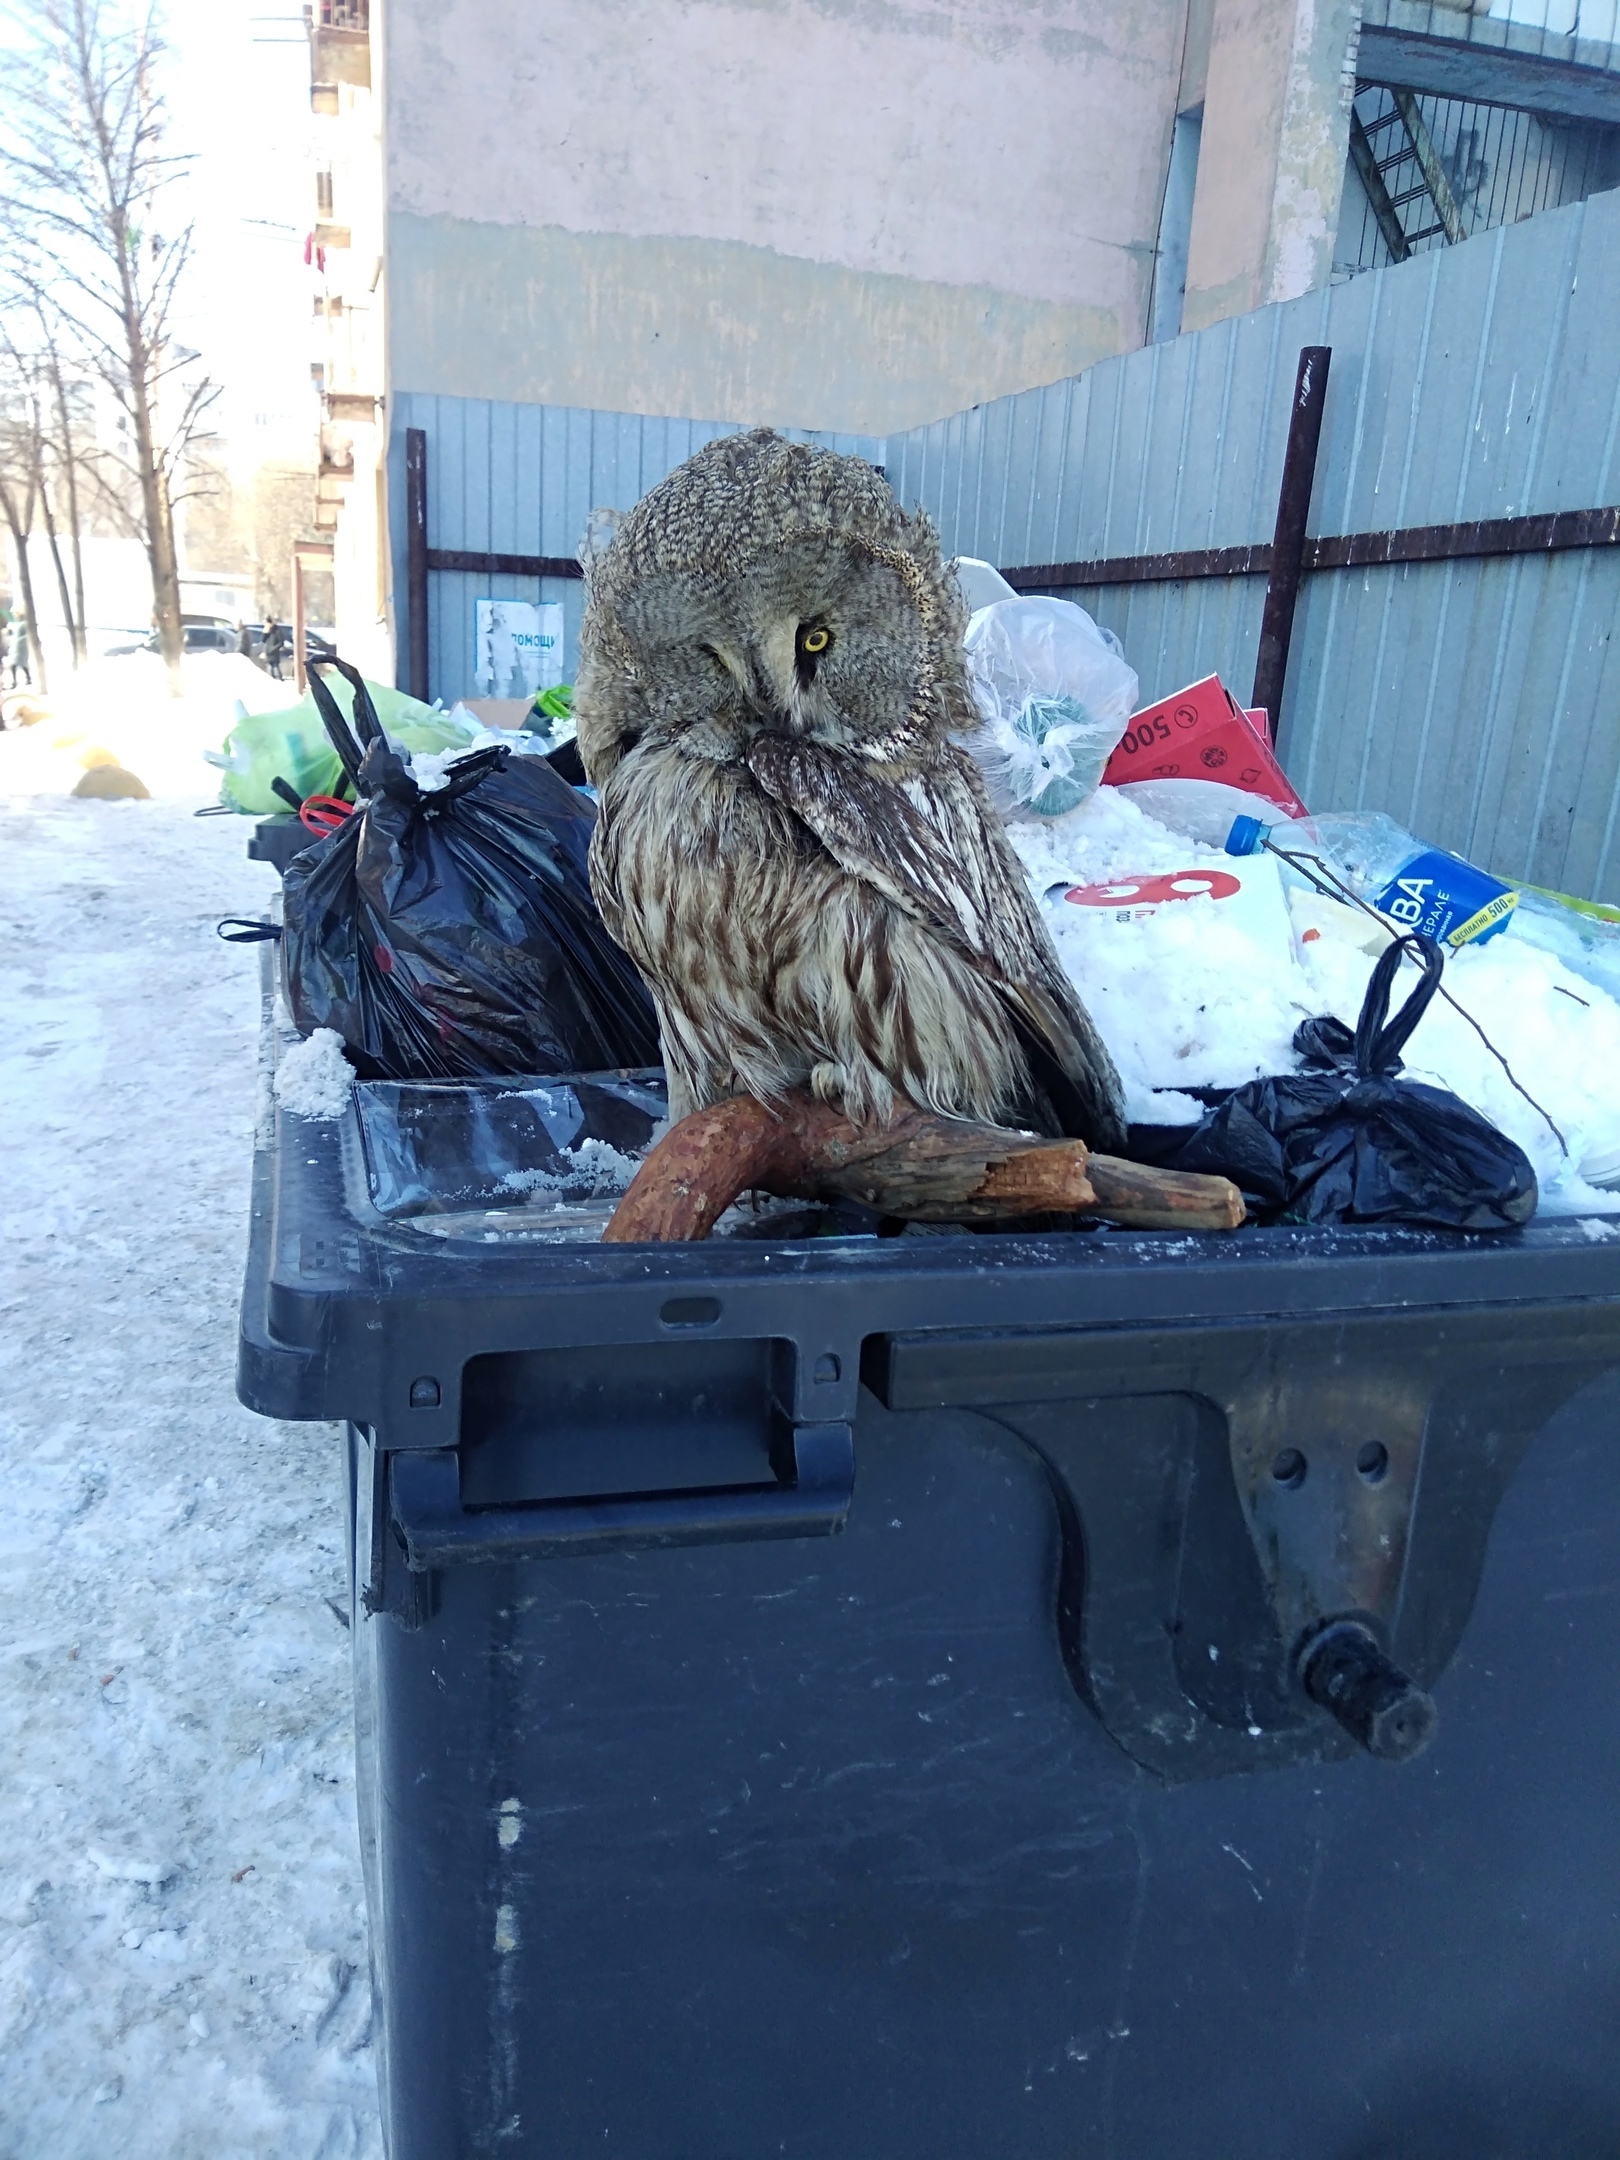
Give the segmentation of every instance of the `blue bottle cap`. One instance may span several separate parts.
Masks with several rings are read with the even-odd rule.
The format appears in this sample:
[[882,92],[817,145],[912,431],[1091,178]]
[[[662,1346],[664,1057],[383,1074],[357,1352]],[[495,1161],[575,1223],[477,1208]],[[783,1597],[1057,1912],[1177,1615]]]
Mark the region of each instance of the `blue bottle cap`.
[[1249,815],[1241,815],[1235,819],[1225,843],[1225,852],[1234,856],[1252,855],[1260,851],[1268,828],[1259,819]]

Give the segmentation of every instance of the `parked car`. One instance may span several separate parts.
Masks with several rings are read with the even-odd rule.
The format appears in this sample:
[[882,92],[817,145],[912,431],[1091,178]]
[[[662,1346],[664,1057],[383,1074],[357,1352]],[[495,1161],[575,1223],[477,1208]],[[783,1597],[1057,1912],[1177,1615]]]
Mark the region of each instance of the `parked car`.
[[[218,619],[183,619],[183,650],[187,653],[207,651],[234,652],[238,650],[239,631],[237,625]],[[161,650],[158,634],[154,631],[145,641],[142,649],[155,654]]]

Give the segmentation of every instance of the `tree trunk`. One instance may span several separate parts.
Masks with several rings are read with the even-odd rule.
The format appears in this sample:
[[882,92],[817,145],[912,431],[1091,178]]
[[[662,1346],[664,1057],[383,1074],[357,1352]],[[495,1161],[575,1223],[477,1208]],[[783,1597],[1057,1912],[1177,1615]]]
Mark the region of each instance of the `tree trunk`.
[[82,658],[82,635],[79,618],[75,615],[58,538],[55,519],[43,471],[38,482],[39,499],[65,626],[68,632],[74,667],[79,665]]
[[153,613],[161,654],[167,670],[172,694],[179,697],[182,689],[180,669],[183,650],[183,634],[179,580],[172,511],[166,481],[156,455],[147,386],[144,379],[135,385],[135,431],[145,541],[153,587]]
[[173,696],[180,696],[183,638],[177,557],[168,481],[157,446],[153,420],[153,354],[146,342],[139,301],[130,268],[130,250],[138,243],[126,227],[119,232],[119,260],[129,372],[129,401],[142,506],[143,533],[153,587],[153,617]]
[[53,342],[50,348],[53,386],[56,397],[67,502],[74,589],[74,604],[70,620],[75,668],[83,666],[87,658],[87,627],[82,546],[82,523],[78,489],[78,464],[69,407],[56,348]]

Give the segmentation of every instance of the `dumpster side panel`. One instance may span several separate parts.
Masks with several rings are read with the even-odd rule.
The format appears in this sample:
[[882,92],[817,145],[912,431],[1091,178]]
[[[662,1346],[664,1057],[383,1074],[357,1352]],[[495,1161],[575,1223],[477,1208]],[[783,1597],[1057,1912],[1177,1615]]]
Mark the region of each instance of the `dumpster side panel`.
[[1525,2159],[1610,2153],[1620,2141],[1620,2076],[1610,2042],[1620,1994],[1613,1793],[1620,1770],[1613,1553],[1620,1517],[1615,1381],[1586,1389],[1533,1446],[1500,1508],[1474,1618],[1441,1689],[1441,1735],[1422,1762],[1396,1771],[1362,1758],[1166,1788],[1115,1748],[1068,1682],[1054,1618],[1062,1536],[1052,1486],[1034,1453],[994,1418],[967,1411],[886,1412],[863,1398],[856,1500],[843,1538],[445,1570],[431,1618],[413,1633],[384,1614],[362,1622],[374,1663],[375,1793],[386,1896],[379,1957],[394,2160],[488,2151],[720,2160],[778,2152],[803,2160],[1027,2160],[1110,2153],[1142,2160]]

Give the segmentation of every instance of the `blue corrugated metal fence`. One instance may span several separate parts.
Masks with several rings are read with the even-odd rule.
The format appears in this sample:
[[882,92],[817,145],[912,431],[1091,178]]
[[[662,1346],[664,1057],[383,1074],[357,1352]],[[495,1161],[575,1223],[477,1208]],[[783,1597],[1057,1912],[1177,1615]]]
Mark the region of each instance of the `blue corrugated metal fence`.
[[[984,406],[889,441],[888,468],[902,500],[928,508],[950,548],[1010,565],[1082,561],[1270,540],[1298,348],[1327,343],[1334,351],[1310,527],[1313,536],[1608,506],[1620,498],[1620,194],[1612,194],[1101,365],[1079,378]],[[1620,601],[1620,548],[1319,573],[1304,582],[1279,739],[1293,781],[1314,808],[1384,808],[1423,834],[1507,873],[1588,895],[1620,900],[1620,678],[1610,658]],[[1217,669],[1246,697],[1254,669],[1264,578],[1093,588],[1074,595],[1122,638],[1149,697]]]
[[[1324,342],[1334,353],[1310,530],[1320,536],[1606,506],[1620,499],[1620,194],[1611,194],[1100,365],[1080,377],[989,404],[890,439],[811,436],[885,465],[902,500],[929,509],[950,549],[1014,566],[1229,546],[1270,540],[1298,348]],[[1620,900],[1620,676],[1610,659],[1620,601],[1620,548],[1319,573],[1305,580],[1279,730],[1282,755],[1304,798],[1318,809],[1378,808],[1494,869],[1579,893]],[[404,593],[401,465],[406,428],[425,429],[429,456],[429,545],[438,548],[570,557],[595,506],[623,507],[726,426],[398,394],[390,416],[396,598]],[[1093,588],[1075,595],[1123,639],[1149,699],[1216,669],[1244,696],[1253,675],[1263,578]],[[430,577],[431,689],[446,698],[471,690],[474,597],[563,600],[572,670],[581,594],[577,580],[484,579],[443,571]]]

